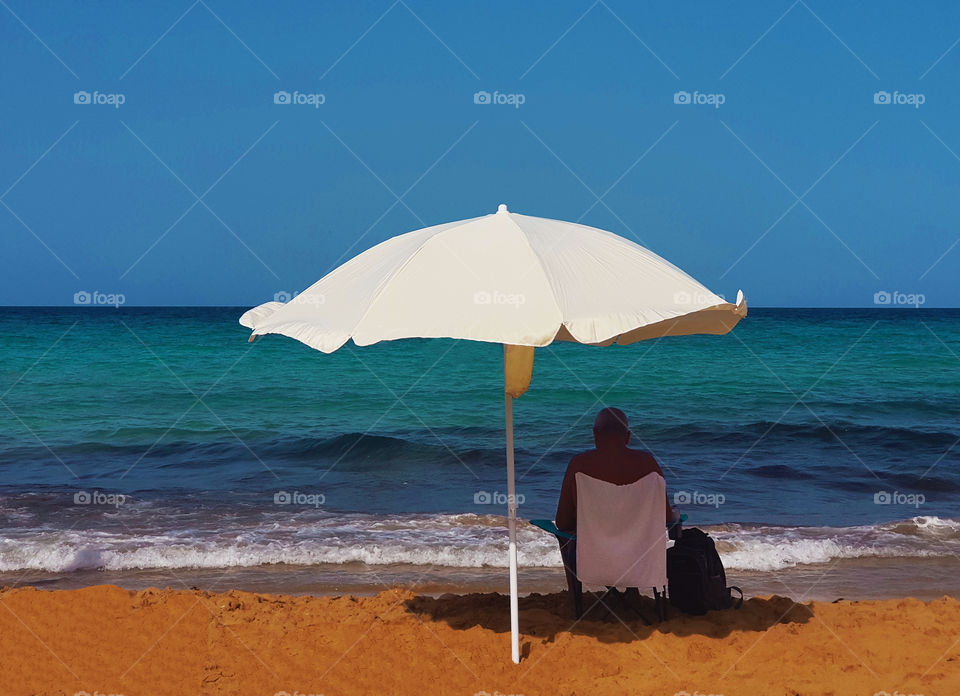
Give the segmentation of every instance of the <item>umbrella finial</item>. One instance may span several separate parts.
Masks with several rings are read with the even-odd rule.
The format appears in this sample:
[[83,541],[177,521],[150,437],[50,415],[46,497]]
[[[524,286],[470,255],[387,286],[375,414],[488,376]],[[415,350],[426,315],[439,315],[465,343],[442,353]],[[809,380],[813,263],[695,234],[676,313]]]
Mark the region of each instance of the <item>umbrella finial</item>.
[[497,213],[499,214],[508,213],[507,205],[503,203],[500,203],[498,207]]

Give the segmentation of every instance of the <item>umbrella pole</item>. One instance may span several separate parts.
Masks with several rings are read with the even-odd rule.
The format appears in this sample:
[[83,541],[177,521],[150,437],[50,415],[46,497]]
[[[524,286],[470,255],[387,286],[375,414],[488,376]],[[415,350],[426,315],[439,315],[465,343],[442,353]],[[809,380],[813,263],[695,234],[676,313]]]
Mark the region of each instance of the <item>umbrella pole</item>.
[[520,662],[519,643],[518,599],[517,566],[516,524],[517,520],[515,481],[514,448],[512,406],[513,396],[506,394],[505,400],[507,472],[508,480],[508,510],[509,544],[510,600],[512,661],[517,664]]

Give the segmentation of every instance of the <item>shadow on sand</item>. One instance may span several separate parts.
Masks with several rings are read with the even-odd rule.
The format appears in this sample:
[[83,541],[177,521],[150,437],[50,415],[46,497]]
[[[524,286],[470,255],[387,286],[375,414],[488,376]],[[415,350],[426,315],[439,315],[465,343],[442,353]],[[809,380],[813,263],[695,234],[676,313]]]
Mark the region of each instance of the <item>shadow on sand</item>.
[[[520,624],[522,633],[553,641],[558,634],[567,632],[592,636],[603,642],[627,642],[643,639],[654,632],[668,633],[680,636],[697,635],[720,638],[736,631],[764,631],[779,623],[806,624],[813,615],[809,605],[795,603],[787,597],[754,598],[744,601],[742,608],[710,612],[702,616],[685,615],[671,608],[666,621],[649,625],[631,609],[609,596],[598,602],[601,593],[583,592],[584,617],[577,622],[568,591],[548,594],[532,594],[519,599]],[[454,629],[465,630],[478,626],[497,632],[510,632],[510,623],[507,596],[496,593],[477,593],[464,595],[447,594],[439,597],[420,595],[404,602],[408,611],[422,618],[445,622]],[[642,615],[651,619],[656,616],[653,598],[643,597],[640,609]]]

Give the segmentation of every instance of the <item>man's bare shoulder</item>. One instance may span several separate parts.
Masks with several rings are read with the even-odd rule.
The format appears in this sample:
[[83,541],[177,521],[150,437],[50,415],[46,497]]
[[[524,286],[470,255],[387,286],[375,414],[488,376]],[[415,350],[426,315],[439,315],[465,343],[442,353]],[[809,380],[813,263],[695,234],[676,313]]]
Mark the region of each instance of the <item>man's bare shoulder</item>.
[[638,465],[642,466],[647,469],[654,471],[659,471],[660,469],[658,462],[652,453],[646,450],[632,449],[628,449],[629,455],[632,461]]
[[570,461],[567,468],[568,471],[581,471],[589,467],[595,460],[596,450],[589,450],[575,455]]
[[630,448],[628,447],[626,451],[630,453],[630,455],[639,458],[656,460],[655,459],[652,453],[646,450]]

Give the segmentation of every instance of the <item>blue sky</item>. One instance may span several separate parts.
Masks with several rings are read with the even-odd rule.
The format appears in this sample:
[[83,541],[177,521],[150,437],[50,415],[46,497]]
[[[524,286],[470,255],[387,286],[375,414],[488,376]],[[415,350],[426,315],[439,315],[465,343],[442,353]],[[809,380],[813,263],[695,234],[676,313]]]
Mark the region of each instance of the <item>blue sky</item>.
[[[876,292],[923,293],[927,306],[960,306],[960,117],[960,5],[949,2],[908,3],[796,1],[719,3],[555,2],[327,2],[264,4],[210,0],[161,3],[39,3],[5,0],[0,9],[0,124],[1,304],[72,304],[76,291],[123,293],[129,305],[253,305],[307,286],[342,261],[381,240],[422,226],[493,212],[502,201],[518,212],[583,222],[638,240],[728,298],[742,287],[753,306],[872,306]],[[322,104],[274,103],[277,91],[321,96]],[[477,92],[521,104],[474,103]]]

